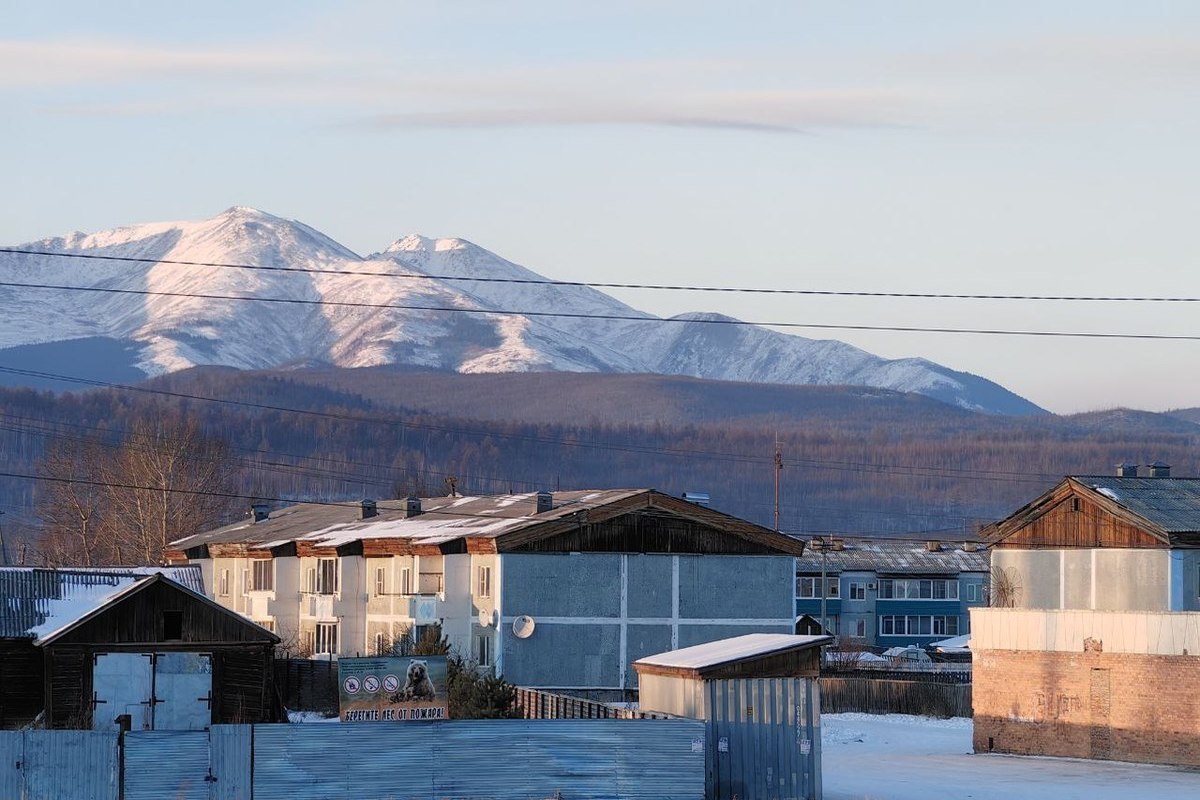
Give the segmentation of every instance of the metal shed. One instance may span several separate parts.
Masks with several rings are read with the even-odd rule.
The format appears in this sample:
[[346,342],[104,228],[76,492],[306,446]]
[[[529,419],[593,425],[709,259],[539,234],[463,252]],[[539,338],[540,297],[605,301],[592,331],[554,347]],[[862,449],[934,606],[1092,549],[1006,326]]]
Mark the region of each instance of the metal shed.
[[633,663],[639,679],[640,709],[706,720],[706,796],[718,800],[749,800],[786,797],[801,800],[819,800],[821,793],[820,701],[819,676],[821,647],[832,642],[832,637],[779,634],[750,634],[650,656]]

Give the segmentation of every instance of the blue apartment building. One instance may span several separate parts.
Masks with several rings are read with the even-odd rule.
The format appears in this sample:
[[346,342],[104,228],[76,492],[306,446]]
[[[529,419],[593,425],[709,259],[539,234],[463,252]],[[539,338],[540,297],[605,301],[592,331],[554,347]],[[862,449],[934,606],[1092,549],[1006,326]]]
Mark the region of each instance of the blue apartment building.
[[[971,543],[884,541],[865,539],[814,539],[796,561],[796,597],[797,633],[820,633],[823,595],[827,632],[838,637],[840,642],[882,648],[911,645],[923,646],[938,640],[969,633],[969,608],[986,605],[990,555],[984,548]],[[825,576],[823,593],[822,568]]]

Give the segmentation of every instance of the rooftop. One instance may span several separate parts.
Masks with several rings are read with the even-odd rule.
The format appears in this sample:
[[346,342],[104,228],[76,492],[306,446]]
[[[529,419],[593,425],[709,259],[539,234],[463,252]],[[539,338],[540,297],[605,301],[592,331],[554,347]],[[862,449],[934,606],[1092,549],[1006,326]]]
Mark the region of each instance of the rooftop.
[[799,554],[803,545],[784,535],[729,515],[648,489],[568,490],[551,494],[551,509],[537,512],[537,493],[503,495],[420,498],[420,514],[407,516],[407,500],[382,500],[375,503],[376,515],[362,520],[360,505],[302,503],[270,512],[269,518],[256,522],[249,519],[170,543],[176,552],[220,544],[241,545],[264,550],[302,542],[315,547],[331,548],[373,540],[405,540],[413,546],[427,545],[438,546],[464,539],[496,539],[536,529],[555,534],[622,513],[651,513],[691,519],[701,525],[749,540],[780,553]]
[[136,586],[159,574],[202,596],[204,592],[200,567],[191,565],[174,567],[115,567],[54,569],[44,568],[0,567],[0,638],[33,639],[37,644],[54,636],[57,632],[112,602]]
[[1088,476],[1071,476],[1077,481],[1094,490],[1170,533],[1188,533],[1200,531],[1200,478],[1145,478],[1092,475]]
[[778,654],[821,646],[833,642],[833,636],[806,636],[786,634],[771,634],[761,633],[734,637],[645,657],[634,662],[635,667],[641,665],[674,669],[699,671]]
[[799,570],[806,573],[821,573],[823,560],[826,571],[833,573],[852,571],[872,571],[883,574],[951,575],[966,572],[985,572],[989,570],[990,556],[982,544],[973,550],[963,549],[972,545],[952,542],[942,543],[942,550],[928,551],[925,541],[886,541],[862,538],[842,540],[842,549],[830,549],[824,552],[811,546],[797,560]]

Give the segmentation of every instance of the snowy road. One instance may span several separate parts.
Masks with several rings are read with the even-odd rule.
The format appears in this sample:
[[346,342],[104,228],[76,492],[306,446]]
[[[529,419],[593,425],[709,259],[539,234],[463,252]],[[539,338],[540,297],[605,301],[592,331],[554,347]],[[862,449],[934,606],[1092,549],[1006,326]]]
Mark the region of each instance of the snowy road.
[[980,800],[1135,800],[1142,798],[1191,800],[1200,797],[1200,771],[1116,762],[971,754],[971,721],[966,719],[939,720],[899,715],[832,714],[822,716],[824,800],[927,800],[931,797]]

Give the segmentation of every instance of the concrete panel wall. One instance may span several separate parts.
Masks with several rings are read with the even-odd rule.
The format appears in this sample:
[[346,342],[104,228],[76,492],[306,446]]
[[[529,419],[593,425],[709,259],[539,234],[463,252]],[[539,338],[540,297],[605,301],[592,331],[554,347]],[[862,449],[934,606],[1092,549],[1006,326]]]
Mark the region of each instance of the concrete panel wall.
[[627,604],[629,617],[668,618],[672,616],[673,575],[672,571],[673,557],[668,555],[629,555],[627,561],[628,597]]
[[621,610],[621,556],[617,554],[588,554],[575,555],[545,554],[508,554],[503,557],[502,577],[503,611],[506,616],[525,615],[537,617],[619,617]]
[[1105,610],[1166,610],[1168,606],[1168,586],[1169,564],[1168,551],[1154,550],[1116,550],[1096,549],[1095,553],[1096,609]]
[[632,666],[633,662],[641,658],[671,650],[673,637],[671,625],[650,625],[628,624],[626,635],[627,650],[625,662],[627,685],[636,686],[638,677]]
[[1059,550],[1062,561],[1061,571],[1065,578],[1062,607],[1083,609],[1092,607],[1092,550]]
[[684,618],[787,618],[793,616],[794,577],[794,559],[790,557],[758,556],[707,556],[680,556],[680,616]]
[[526,639],[504,636],[503,671],[506,679],[521,686],[554,688],[571,687],[619,687],[621,678],[621,626],[617,624],[568,624],[542,623],[537,625],[533,635]]
[[727,638],[753,633],[793,633],[792,626],[788,625],[746,625],[730,624],[726,625],[716,624],[703,625],[697,624],[680,624],[678,634],[678,647],[682,648]]
[[992,552],[992,569],[1013,575],[1019,587],[1015,606],[1025,608],[1058,608],[1060,603],[1060,550],[1030,550],[998,549]]

